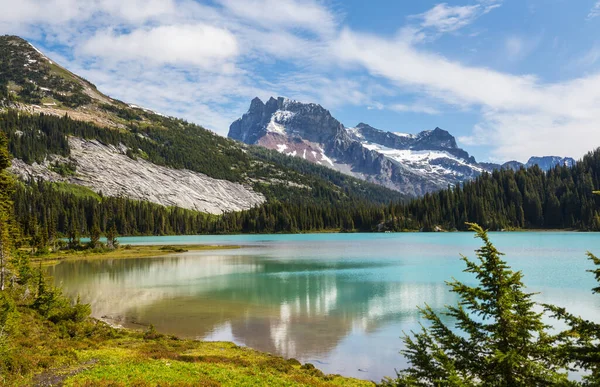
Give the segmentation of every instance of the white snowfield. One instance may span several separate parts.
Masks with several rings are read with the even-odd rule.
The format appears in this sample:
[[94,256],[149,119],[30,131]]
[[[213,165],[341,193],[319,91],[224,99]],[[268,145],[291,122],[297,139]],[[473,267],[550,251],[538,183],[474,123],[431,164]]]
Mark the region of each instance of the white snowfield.
[[417,136],[413,134],[404,133],[400,132],[393,132],[394,135],[401,137],[412,138],[416,138]]
[[430,162],[437,159],[448,159],[458,164],[469,168],[480,173],[484,171],[482,168],[469,163],[464,160],[444,151],[425,150],[421,151],[415,150],[399,150],[386,147],[378,144],[363,142],[362,144],[364,148],[377,152],[388,158],[406,165],[423,169],[425,171],[429,172],[433,171],[444,174],[451,174],[455,175],[459,174],[455,171],[447,169],[440,165],[431,165]]
[[[51,162],[47,161],[43,165],[37,164],[29,165],[20,160],[13,160],[12,172],[24,178],[41,178],[45,180],[68,182],[84,186],[98,193],[102,192],[104,196],[124,197],[152,202],[166,206],[176,206],[213,214],[220,214],[224,212],[246,210],[266,202],[264,196],[240,184],[212,178],[203,174],[183,169],[174,169],[156,165],[140,158],[134,160],[125,155],[126,147],[104,146],[97,141],[89,141],[78,138],[70,137],[71,156],[76,165],[76,176],[63,177],[48,169]],[[53,159],[62,159],[58,155]]]
[[273,114],[269,123],[267,126],[266,130],[269,132],[277,133],[285,135],[285,127],[284,123],[291,119],[295,114],[294,112],[282,110],[278,110]]

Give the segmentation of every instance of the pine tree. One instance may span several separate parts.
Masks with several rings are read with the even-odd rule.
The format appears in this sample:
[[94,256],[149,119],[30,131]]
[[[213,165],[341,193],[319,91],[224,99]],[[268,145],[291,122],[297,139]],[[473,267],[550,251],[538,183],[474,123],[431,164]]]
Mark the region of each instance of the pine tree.
[[[560,355],[565,357],[569,363],[579,369],[587,370],[588,374],[583,379],[582,385],[587,386],[600,386],[600,323],[596,323],[579,317],[567,312],[565,308],[561,308],[551,305],[545,305],[546,310],[552,312],[554,317],[566,323],[569,329],[563,332],[559,336],[562,343],[560,347]],[[600,259],[589,252],[588,257],[596,266],[596,270],[588,270],[593,274],[600,285]],[[596,294],[600,294],[600,286],[599,286],[591,290]]]
[[114,249],[118,248],[118,242],[117,237],[118,235],[116,226],[115,222],[112,222],[112,223],[106,234],[108,248]]
[[99,243],[101,235],[101,231],[99,226],[95,224],[90,232],[90,238],[89,247],[93,249],[99,246]]
[[9,265],[11,258],[12,243],[14,235],[14,229],[12,213],[12,206],[11,195],[13,191],[14,181],[7,171],[10,166],[10,162],[11,158],[8,152],[7,140],[4,134],[0,132],[0,290],[5,290],[9,276]]
[[542,314],[534,311],[533,294],[525,293],[521,272],[513,272],[487,237],[487,232],[477,225],[469,224],[470,228],[483,242],[483,247],[475,251],[479,261],[472,261],[462,256],[467,268],[465,272],[475,274],[479,286],[470,286],[455,280],[447,284],[461,298],[458,306],[449,306],[443,315],[456,320],[455,327],[462,332],[456,332],[442,322],[441,318],[428,305],[420,311],[431,326],[404,338],[407,348],[404,352],[411,366],[398,373],[398,380],[387,381],[387,385],[407,386],[519,386],[568,385],[566,374],[559,372],[561,365],[552,346],[554,338],[547,333],[548,326],[542,322]]

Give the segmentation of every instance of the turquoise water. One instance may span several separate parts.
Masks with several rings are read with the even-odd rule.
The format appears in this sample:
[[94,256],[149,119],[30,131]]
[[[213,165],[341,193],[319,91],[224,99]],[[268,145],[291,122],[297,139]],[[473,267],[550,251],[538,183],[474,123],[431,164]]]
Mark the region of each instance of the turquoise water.
[[[464,265],[459,259],[461,253],[473,258],[479,243],[470,233],[449,233],[435,234],[408,233],[404,234],[340,234],[153,237],[121,238],[121,244],[196,244],[245,245],[243,249],[183,253],[166,257],[117,260],[67,261],[48,269],[68,294],[92,304],[94,316],[105,318],[128,327],[141,327],[152,324],[163,332],[197,339],[234,341],[239,344],[313,363],[324,371],[378,381],[406,364],[399,352],[402,348],[401,334],[418,327],[419,316],[416,307],[427,303],[438,311],[457,300],[447,290],[444,281],[456,278],[472,284],[474,279],[462,272]],[[586,318],[600,320],[600,296],[594,296],[590,289],[596,285],[592,275],[585,272],[593,266],[585,257],[586,250],[600,254],[600,233],[492,233],[491,238],[513,268],[523,271],[525,282],[531,292],[540,292],[537,300],[564,306]]]

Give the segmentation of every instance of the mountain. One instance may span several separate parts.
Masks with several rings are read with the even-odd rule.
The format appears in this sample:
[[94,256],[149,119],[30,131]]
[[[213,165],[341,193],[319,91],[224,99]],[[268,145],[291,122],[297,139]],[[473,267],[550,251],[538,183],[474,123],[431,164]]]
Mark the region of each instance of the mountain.
[[214,214],[251,209],[266,202],[290,202],[328,205],[340,202],[387,203],[391,200],[401,200],[402,196],[396,192],[343,175],[332,170],[299,159],[292,163],[281,155],[224,138],[197,125],[114,99],[102,93],[90,82],[60,66],[25,40],[15,36],[0,36],[0,129],[8,136],[10,151],[14,157],[12,171],[24,180],[39,179],[60,183],[83,186],[103,195],[141,200]]
[[487,164],[478,164],[474,158],[458,147],[455,138],[448,132],[439,128],[414,135],[384,131],[363,123],[348,129],[320,105],[303,103],[280,97],[270,99],[264,104],[258,97],[252,100],[248,112],[230,126],[228,137],[245,143],[258,145],[335,169],[355,177],[393,189],[408,195],[416,196],[431,192],[471,179],[492,168]]
[[557,166],[564,166],[571,167],[577,163],[573,158],[568,157],[550,156],[545,156],[543,157],[531,157],[526,164],[521,163],[517,161],[511,161],[506,163],[501,166],[505,169],[510,169],[517,170],[521,168],[528,168],[532,167],[536,165],[542,169],[543,171],[547,171]]

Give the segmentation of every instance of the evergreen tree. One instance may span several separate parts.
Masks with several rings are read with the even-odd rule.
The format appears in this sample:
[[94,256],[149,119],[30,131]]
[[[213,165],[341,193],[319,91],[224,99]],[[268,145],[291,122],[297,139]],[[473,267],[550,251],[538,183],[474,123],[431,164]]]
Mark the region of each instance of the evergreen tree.
[[398,380],[387,381],[387,385],[407,386],[518,386],[569,385],[565,374],[559,373],[560,363],[552,346],[554,338],[547,333],[548,326],[542,322],[542,315],[534,311],[533,295],[525,292],[521,272],[513,272],[487,237],[487,232],[477,225],[469,224],[470,228],[483,242],[483,247],[476,251],[478,261],[472,261],[462,256],[467,268],[465,272],[474,274],[478,280],[479,286],[470,286],[455,280],[448,283],[452,291],[460,297],[459,305],[448,308],[444,315],[456,320],[455,326],[462,333],[456,333],[443,323],[440,317],[428,306],[421,310],[422,315],[432,325],[414,334],[414,338],[405,335],[406,349],[404,353],[410,363],[410,367],[398,373]]
[[[545,309],[552,312],[554,317],[566,323],[569,329],[563,332],[559,336],[562,344],[559,350],[560,355],[566,358],[569,363],[579,369],[586,370],[589,374],[584,377],[581,385],[588,386],[600,386],[600,323],[593,322],[574,315],[568,312],[565,308],[561,308],[551,305],[545,305]],[[588,252],[588,257],[596,266],[596,270],[588,270],[593,274],[600,285],[600,259]],[[591,290],[596,294],[600,294],[600,286]]]
[[9,264],[11,259],[12,241],[15,233],[14,229],[12,213],[13,209],[13,205],[11,198],[14,183],[12,177],[8,174],[7,170],[10,166],[10,162],[11,158],[7,146],[7,140],[4,134],[0,132],[0,290],[4,290],[7,284],[8,279],[10,275]]
[[107,245],[109,248],[114,249],[118,248],[118,242],[117,237],[118,235],[116,225],[113,221],[112,224],[108,230],[106,234],[107,241]]
[[89,244],[90,248],[95,248],[99,246],[99,243],[101,235],[101,231],[98,225],[94,225],[90,233],[90,240]]

